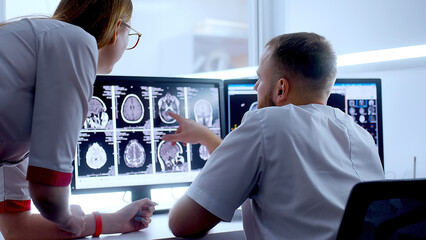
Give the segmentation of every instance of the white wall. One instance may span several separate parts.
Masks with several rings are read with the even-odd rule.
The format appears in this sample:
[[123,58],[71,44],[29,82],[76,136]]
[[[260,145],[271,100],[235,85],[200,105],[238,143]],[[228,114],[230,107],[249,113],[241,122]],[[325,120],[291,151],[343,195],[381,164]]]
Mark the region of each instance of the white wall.
[[201,1],[193,0],[161,0],[163,1],[149,0],[141,1],[133,0],[134,10],[132,17],[132,26],[143,34],[139,45],[134,49],[130,51],[126,51],[121,59],[115,66],[112,75],[161,76],[172,76],[193,73],[195,48],[194,37],[196,34],[196,26],[207,19],[213,19],[234,22],[240,22],[248,17],[247,0],[205,0]]
[[[413,177],[413,160],[415,155],[417,158],[417,176],[426,177],[426,129],[425,125],[426,119],[425,94],[426,82],[426,67],[411,67],[404,66],[407,61],[399,61],[399,62],[384,64],[375,64],[373,69],[365,66],[355,70],[351,70],[345,69],[345,73],[340,73],[338,77],[377,77],[382,79],[384,149],[385,169],[388,178],[409,178]],[[420,59],[418,60],[412,60],[412,65],[417,65],[414,61],[419,62],[424,66],[426,66],[426,59]]]
[[53,15],[54,11],[59,3],[60,0],[36,0],[38,1],[30,0],[0,0],[1,1],[5,2],[5,19],[9,20],[14,18],[27,16],[31,17],[42,16],[49,16]]
[[[271,15],[273,20],[268,29],[264,34],[265,39],[284,33],[304,31],[318,33],[326,37],[333,45],[338,55],[357,52],[415,45],[426,44],[426,29],[424,25],[426,18],[424,11],[426,7],[426,1],[420,0],[376,0],[372,1],[368,0],[349,1],[329,0],[318,1],[314,0],[274,0]],[[417,155],[417,176],[426,177],[426,108],[425,104],[426,74],[426,62],[425,58],[393,62],[369,64],[358,66],[338,68],[338,77],[355,78],[382,78],[384,150],[385,168],[387,178],[413,178],[413,158]]]
[[424,0],[364,0],[353,1],[345,0],[305,0],[301,1],[295,0],[273,0],[274,5],[273,10],[274,20],[271,32],[275,35],[292,32],[303,31],[312,31],[323,35],[329,39],[333,45],[338,55],[348,53],[413,45],[424,44],[426,37],[426,29],[424,26],[426,3]]

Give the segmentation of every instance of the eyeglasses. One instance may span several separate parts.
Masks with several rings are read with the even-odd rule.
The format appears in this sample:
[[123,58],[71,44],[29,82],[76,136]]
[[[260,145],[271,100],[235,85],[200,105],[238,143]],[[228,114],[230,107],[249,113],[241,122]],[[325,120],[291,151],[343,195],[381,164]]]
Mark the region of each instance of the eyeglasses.
[[129,25],[123,21],[122,22],[123,25],[131,30],[131,32],[129,32],[129,39],[128,48],[127,46],[126,50],[130,50],[135,48],[137,46],[142,35],[142,34],[137,31],[134,29]]

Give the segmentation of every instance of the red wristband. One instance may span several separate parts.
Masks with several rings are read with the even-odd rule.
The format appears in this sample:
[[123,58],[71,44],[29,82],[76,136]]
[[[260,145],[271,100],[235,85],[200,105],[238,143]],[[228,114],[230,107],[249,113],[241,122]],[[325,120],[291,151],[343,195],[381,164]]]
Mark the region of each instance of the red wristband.
[[92,213],[94,215],[95,219],[96,226],[96,230],[92,237],[99,237],[102,232],[102,221],[100,213],[97,211],[96,211]]

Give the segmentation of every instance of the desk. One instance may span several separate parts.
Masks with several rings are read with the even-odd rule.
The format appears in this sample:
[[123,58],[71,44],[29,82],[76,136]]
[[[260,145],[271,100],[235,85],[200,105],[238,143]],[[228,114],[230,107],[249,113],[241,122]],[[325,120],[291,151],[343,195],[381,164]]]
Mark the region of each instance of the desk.
[[[123,234],[101,234],[100,239],[105,240],[115,240],[119,239],[132,240],[150,240],[155,239],[159,240],[163,240],[182,239],[174,237],[170,230],[168,226],[168,213],[163,213],[161,214],[154,214],[151,219],[152,221],[147,229],[140,230],[140,231]],[[236,213],[232,221],[228,223],[226,222],[221,222],[212,229],[209,234],[204,237],[199,239],[206,240],[246,240],[245,235],[243,229],[241,217],[240,213]],[[0,232],[0,240],[4,240],[4,239]],[[79,239],[92,239],[89,237],[84,238]],[[98,240],[99,238],[93,238]]]
[[[171,232],[168,226],[168,214],[164,213],[160,214],[154,214],[151,219],[152,221],[147,229],[144,229],[140,231],[123,234],[104,234],[100,235],[100,239],[105,240],[114,240],[119,239],[134,240],[142,240],[163,239],[161,240],[182,239],[180,238],[175,238]],[[236,212],[236,215],[230,223],[225,222],[221,222],[216,226],[212,229],[208,235],[199,239],[206,240],[223,240],[227,239],[238,240],[245,240],[245,236],[242,224],[241,218]],[[84,239],[88,239],[91,237],[81,238]]]

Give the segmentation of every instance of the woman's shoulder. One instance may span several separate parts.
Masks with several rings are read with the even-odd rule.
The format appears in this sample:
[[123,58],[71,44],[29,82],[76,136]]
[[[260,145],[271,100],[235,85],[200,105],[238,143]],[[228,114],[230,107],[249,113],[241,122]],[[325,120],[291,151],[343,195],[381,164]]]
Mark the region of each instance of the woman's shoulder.
[[47,33],[53,33],[57,32],[60,34],[64,34],[75,35],[73,34],[82,35],[86,35],[91,36],[91,35],[78,26],[72,24],[57,20],[53,19],[33,19],[29,20],[36,34]]
[[74,43],[75,45],[88,44],[92,49],[97,49],[97,45],[96,40],[93,36],[80,27],[75,25],[58,20],[53,19],[49,18],[26,18],[19,20],[10,22],[2,26],[1,30],[5,32],[13,32],[19,35],[24,35],[28,38],[36,38],[36,41],[40,42],[41,41],[48,44],[53,42]]
[[37,38],[45,44],[50,42],[58,44],[58,43],[77,46],[88,45],[92,48],[97,50],[97,46],[95,38],[90,34],[83,29],[78,26],[74,25],[61,21],[53,19],[32,19],[30,24],[33,26],[34,32]]

